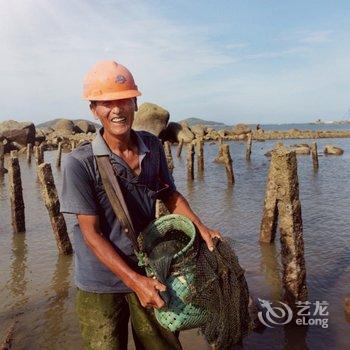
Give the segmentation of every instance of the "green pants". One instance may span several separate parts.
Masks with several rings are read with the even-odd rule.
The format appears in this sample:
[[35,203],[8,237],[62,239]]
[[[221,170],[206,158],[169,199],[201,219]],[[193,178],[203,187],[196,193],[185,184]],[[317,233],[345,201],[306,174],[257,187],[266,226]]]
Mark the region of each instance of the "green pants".
[[142,307],[137,297],[134,293],[123,294],[115,293],[96,293],[86,292],[78,289],[76,297],[76,309],[79,320],[84,345],[86,350],[127,350],[128,334],[128,323],[130,317],[133,335],[137,350],[181,350],[182,348],[177,335],[165,329],[157,322],[152,309],[147,309]]

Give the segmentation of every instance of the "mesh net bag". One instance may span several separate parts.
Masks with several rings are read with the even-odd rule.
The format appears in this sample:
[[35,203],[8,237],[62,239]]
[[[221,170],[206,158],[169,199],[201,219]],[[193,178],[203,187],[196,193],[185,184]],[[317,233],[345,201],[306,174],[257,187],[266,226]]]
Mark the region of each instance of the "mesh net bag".
[[155,310],[155,315],[159,323],[164,327],[172,331],[176,331],[199,327],[209,344],[216,349],[229,349],[235,344],[239,343],[242,339],[252,329],[248,311],[249,293],[243,270],[240,266],[230,242],[226,240],[216,242],[216,248],[213,252],[209,251],[205,243],[196,232],[195,228],[191,221],[184,216],[173,214],[164,216],[156,220],[140,235],[138,240],[141,252],[138,256],[140,265],[145,267],[148,276],[155,276],[161,282],[167,286],[167,291],[160,293],[166,304],[164,308]]

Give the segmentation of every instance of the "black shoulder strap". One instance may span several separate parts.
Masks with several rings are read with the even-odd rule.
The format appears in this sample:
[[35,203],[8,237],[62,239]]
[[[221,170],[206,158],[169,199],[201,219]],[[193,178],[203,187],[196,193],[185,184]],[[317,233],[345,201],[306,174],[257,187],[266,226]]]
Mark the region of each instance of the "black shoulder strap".
[[95,156],[97,163],[99,172],[101,176],[102,182],[108,198],[116,216],[120,221],[124,231],[133,244],[134,248],[138,253],[139,250],[137,240],[137,236],[134,229],[128,209],[119,184],[117,177],[111,164],[108,156]]

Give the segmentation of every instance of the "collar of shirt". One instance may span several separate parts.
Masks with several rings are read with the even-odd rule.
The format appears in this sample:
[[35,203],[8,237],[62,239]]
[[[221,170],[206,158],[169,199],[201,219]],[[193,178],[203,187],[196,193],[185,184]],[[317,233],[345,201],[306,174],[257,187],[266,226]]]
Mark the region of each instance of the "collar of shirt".
[[[98,130],[97,130],[95,139],[92,142],[92,147],[93,155],[95,156],[99,156],[106,155],[111,156],[121,163],[123,165],[125,165],[125,162],[117,155],[112,152],[108,146],[103,138],[102,133],[103,135],[103,127]],[[150,152],[149,148],[147,147],[139,134],[133,130],[130,131],[136,136],[138,146],[139,164],[140,170],[142,161],[148,152]]]

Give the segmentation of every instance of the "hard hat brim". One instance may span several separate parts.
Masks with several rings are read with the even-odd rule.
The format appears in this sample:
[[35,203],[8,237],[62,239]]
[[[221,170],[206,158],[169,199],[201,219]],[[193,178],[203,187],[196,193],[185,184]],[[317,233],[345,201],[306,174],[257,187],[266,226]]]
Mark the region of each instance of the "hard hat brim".
[[114,92],[97,94],[85,96],[86,95],[82,96],[83,101],[84,100],[95,101],[107,101],[118,100],[136,97],[142,95],[140,91],[136,90],[124,90],[126,91]]

